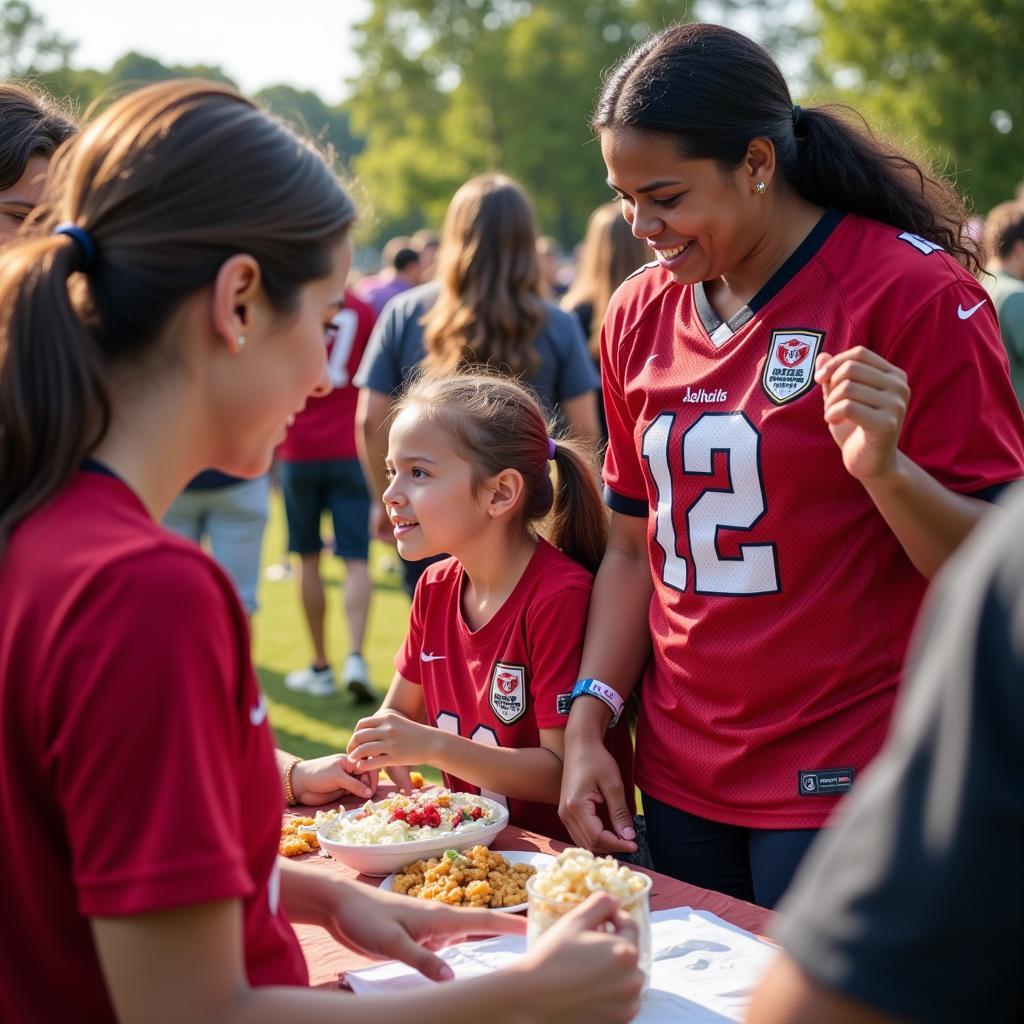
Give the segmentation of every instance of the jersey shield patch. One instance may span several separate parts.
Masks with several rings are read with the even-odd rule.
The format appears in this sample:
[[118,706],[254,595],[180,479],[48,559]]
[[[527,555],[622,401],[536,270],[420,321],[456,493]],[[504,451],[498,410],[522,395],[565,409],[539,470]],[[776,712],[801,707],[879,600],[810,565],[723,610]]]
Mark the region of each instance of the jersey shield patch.
[[773,403],[780,405],[793,400],[807,392],[814,383],[815,359],[821,347],[824,337],[824,332],[806,330],[777,330],[772,332],[762,378],[762,389]]
[[525,714],[527,706],[526,683],[526,671],[524,666],[497,662],[493,667],[489,690],[489,704],[495,715],[505,724],[513,723]]

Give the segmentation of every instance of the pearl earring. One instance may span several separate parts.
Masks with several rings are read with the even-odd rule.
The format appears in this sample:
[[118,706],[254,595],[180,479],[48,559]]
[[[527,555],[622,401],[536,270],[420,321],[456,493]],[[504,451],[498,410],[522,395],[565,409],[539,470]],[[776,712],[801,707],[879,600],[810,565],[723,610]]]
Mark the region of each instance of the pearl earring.
[[246,339],[244,335],[239,335],[237,338],[237,342],[239,349],[244,348],[246,343]]
[[763,181],[758,181],[755,185],[754,190],[759,194],[764,194],[767,188],[767,184]]

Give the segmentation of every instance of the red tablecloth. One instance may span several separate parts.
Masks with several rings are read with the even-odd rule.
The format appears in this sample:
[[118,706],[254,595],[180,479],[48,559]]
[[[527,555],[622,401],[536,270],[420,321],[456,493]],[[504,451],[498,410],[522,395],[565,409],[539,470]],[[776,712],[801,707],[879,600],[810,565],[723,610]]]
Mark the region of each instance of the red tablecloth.
[[[685,906],[709,911],[734,924],[758,934],[766,934],[775,915],[771,911],[722,894],[693,886],[655,872],[646,872],[654,879],[650,899],[652,911]],[[299,925],[295,927],[308,965],[311,986],[337,989],[342,984],[344,971],[366,966],[371,963],[368,959],[341,946],[324,930],[315,926]],[[509,825],[490,846],[496,850],[519,850],[555,853],[565,848],[566,844]],[[309,854],[294,859],[314,870],[332,872],[339,876],[358,879],[369,884],[379,885],[381,879],[358,874],[334,858],[327,859],[315,854]],[[314,815],[315,809],[295,808],[293,813]]]

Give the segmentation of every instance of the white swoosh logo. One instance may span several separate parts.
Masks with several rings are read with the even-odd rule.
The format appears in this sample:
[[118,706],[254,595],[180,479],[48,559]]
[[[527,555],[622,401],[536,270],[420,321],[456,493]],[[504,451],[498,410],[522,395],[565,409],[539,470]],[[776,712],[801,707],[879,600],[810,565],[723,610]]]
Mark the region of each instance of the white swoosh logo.
[[265,694],[261,693],[259,703],[250,709],[250,721],[253,726],[258,726],[262,724],[267,717],[268,709],[268,703]]
[[958,303],[957,314],[960,320],[967,320],[983,305],[985,300],[982,300],[968,310],[966,310]]
[[441,655],[431,654],[421,651],[421,661],[426,662],[430,662],[438,660],[445,660],[446,656]]

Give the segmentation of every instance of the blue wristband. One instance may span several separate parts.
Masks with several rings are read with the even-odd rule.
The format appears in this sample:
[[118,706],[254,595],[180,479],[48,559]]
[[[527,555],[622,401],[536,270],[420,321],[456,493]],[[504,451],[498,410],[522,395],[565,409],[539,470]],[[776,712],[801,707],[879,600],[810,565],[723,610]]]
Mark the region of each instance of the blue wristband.
[[603,702],[612,711],[612,718],[609,724],[609,728],[614,727],[620,719],[624,706],[624,701],[615,689],[596,679],[590,678],[585,678],[577,681],[572,689],[570,703],[580,696],[586,695],[594,697]]

